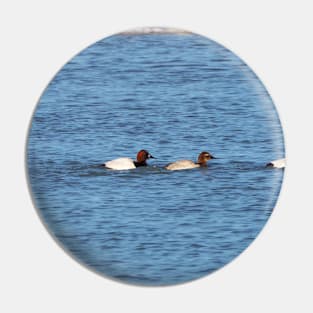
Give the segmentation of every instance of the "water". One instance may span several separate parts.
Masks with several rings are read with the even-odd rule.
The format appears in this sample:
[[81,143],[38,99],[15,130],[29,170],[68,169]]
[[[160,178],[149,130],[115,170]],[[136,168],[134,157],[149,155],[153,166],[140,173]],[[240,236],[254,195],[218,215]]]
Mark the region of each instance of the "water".
[[[165,34],[139,35],[117,35],[98,42],[86,49],[65,65],[48,86],[40,100],[31,124],[27,149],[27,161],[29,180],[35,204],[43,220],[56,239],[78,260],[99,273],[129,283],[148,285],[163,285],[179,283],[198,278],[219,269],[241,253],[256,237],[271,214],[278,196],[283,176],[283,170],[264,168],[267,162],[284,156],[283,136],[278,116],[271,100],[264,87],[247,65],[223,47],[201,36],[189,34]],[[98,165],[105,161],[124,156],[134,158],[140,149],[146,149],[158,159],[149,160],[149,167],[126,171],[110,171]],[[163,168],[168,162],[180,159],[196,159],[200,151],[208,151],[219,159],[209,161],[208,168],[171,172]]]

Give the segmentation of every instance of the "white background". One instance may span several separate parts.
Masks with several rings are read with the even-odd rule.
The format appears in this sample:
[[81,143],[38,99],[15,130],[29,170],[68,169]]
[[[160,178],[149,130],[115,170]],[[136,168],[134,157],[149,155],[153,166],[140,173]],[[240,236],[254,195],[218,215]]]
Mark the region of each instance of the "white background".
[[[313,312],[312,293],[313,270],[312,183],[312,80],[312,33],[313,27],[311,1],[185,1],[181,0],[127,1],[70,1],[0,1],[0,48],[1,144],[1,186],[0,247],[1,251],[0,296],[0,312],[7,312],[185,312]],[[25,141],[31,116],[41,93],[58,70],[72,57],[87,46],[108,35],[137,26],[173,26],[193,31],[209,37],[226,46],[248,63],[261,79],[270,93],[278,109],[285,132],[288,161],[284,184],[276,209],[261,234],[243,254],[224,268],[207,277],[194,282],[172,287],[146,288],[126,285],[100,277],[80,265],[65,253],[48,234],[34,210],[25,179],[24,158]]]

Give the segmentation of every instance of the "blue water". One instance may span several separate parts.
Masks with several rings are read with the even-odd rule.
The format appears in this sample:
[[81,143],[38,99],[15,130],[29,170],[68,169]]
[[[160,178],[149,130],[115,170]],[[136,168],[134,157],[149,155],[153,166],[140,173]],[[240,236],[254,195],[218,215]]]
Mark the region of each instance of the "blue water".
[[[217,270],[240,254],[256,237],[270,216],[278,197],[284,170],[264,168],[267,162],[284,156],[283,134],[277,113],[265,88],[248,66],[227,49],[208,39],[193,34],[155,34],[151,35],[117,35],[98,42],[73,58],[53,79],[43,94],[36,109],[30,128],[27,150],[27,163],[29,180],[35,204],[43,220],[51,232],[70,254],[96,272],[129,283],[148,285],[164,285],[180,283],[198,278]],[[103,162],[122,156],[134,158],[140,149],[146,149],[158,159],[148,161],[150,166],[127,171],[111,171],[99,166]],[[171,172],[163,168],[168,162],[180,159],[196,159],[200,151],[208,151],[219,159],[209,161],[208,168]]]

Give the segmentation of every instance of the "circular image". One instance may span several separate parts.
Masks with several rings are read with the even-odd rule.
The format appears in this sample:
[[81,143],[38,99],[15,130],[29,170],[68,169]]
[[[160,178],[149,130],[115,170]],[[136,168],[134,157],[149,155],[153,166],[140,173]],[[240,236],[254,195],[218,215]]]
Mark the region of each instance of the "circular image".
[[68,253],[90,269],[105,276],[130,284],[157,286],[184,283],[212,273],[231,261],[247,248],[261,230],[271,214],[280,191],[285,165],[284,139],[279,118],[272,101],[264,86],[250,68],[232,52],[212,40],[190,32],[167,28],[142,28],[121,33],[99,41],[75,56],[55,76],[42,95],[31,122],[27,146],[27,165],[29,182],[35,206],[49,231]]

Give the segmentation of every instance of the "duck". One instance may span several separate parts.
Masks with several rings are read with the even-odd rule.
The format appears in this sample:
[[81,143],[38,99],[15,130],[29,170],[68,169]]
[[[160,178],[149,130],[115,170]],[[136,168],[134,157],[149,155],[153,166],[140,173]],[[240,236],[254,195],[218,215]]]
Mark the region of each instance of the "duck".
[[106,168],[114,170],[123,170],[134,169],[138,167],[147,166],[146,160],[151,158],[155,158],[148,151],[143,149],[144,150],[140,150],[137,154],[136,161],[134,161],[130,158],[125,157],[119,158],[106,162],[102,165]]
[[170,163],[167,165],[166,165],[165,169],[170,170],[182,170],[196,168],[202,167],[206,167],[207,165],[207,161],[211,159],[215,159],[215,157],[208,152],[204,151],[199,154],[197,162],[193,162],[192,160],[179,160],[172,163]]
[[284,158],[280,159],[278,159],[270,162],[266,164],[266,167],[283,168],[285,168],[286,164],[286,159]]

